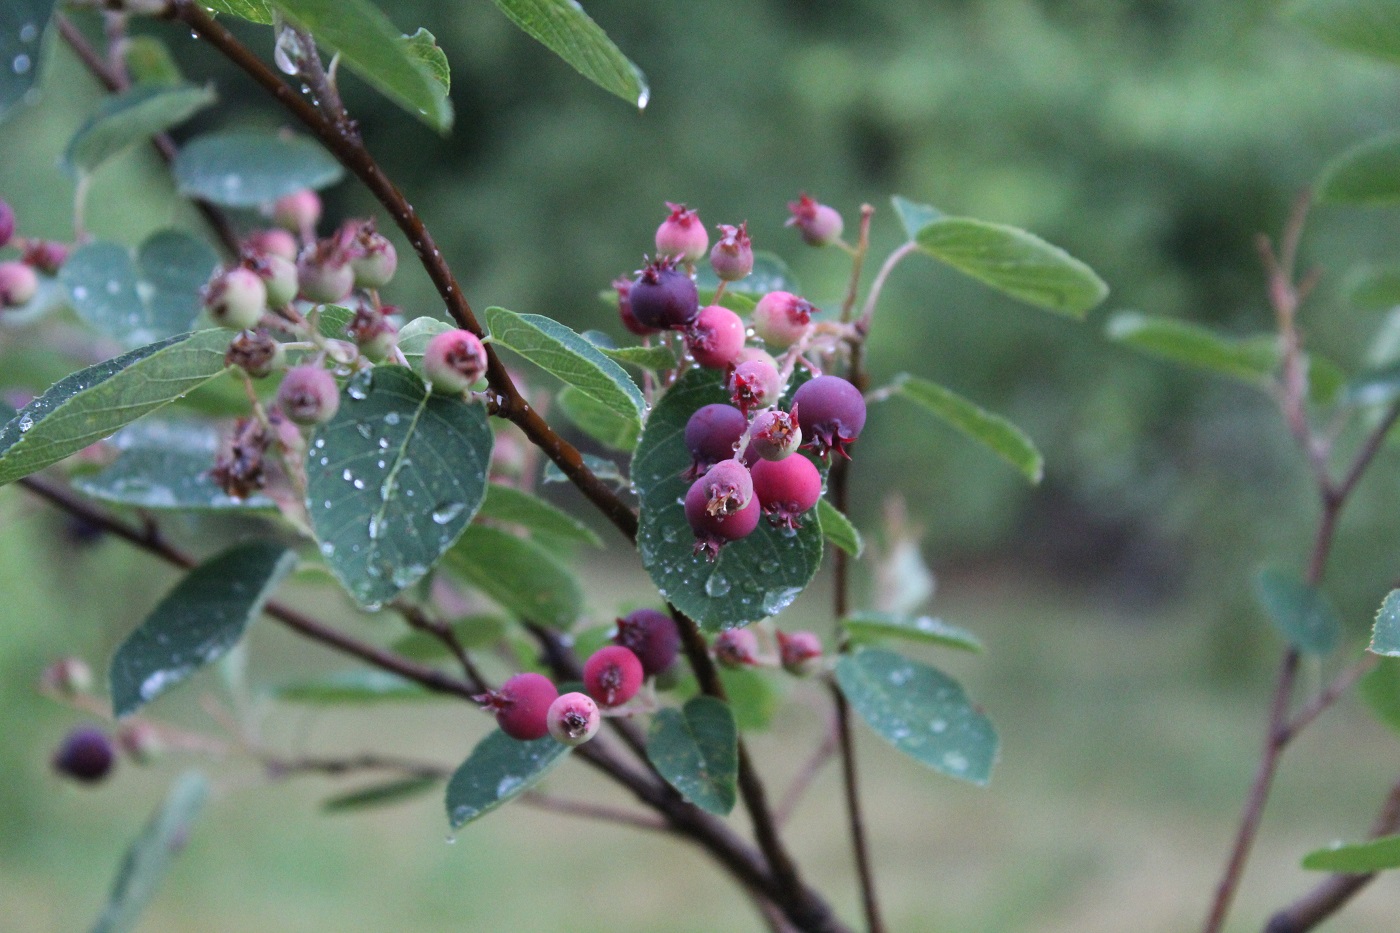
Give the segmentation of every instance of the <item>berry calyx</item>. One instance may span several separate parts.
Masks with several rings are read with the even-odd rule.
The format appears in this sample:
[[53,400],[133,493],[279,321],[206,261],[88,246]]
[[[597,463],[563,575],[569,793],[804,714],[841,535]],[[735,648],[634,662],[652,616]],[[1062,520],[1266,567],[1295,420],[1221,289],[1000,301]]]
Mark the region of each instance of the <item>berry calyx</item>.
[[676,661],[680,648],[680,635],[677,625],[671,616],[653,609],[640,609],[616,620],[617,632],[614,638],[615,643],[629,649],[638,657],[646,676],[655,676],[667,670]]
[[272,210],[273,221],[280,227],[309,239],[314,237],[315,228],[322,214],[322,204],[319,195],[311,189],[303,189],[284,196],[274,202]]
[[699,312],[698,291],[690,277],[675,267],[675,260],[668,256],[662,256],[646,265],[633,281],[629,294],[630,310],[640,325],[655,330],[683,329],[694,321]]
[[764,512],[775,526],[784,526],[794,530],[800,527],[798,519],[815,505],[821,496],[822,482],[820,473],[811,461],[802,456],[792,456],[782,460],[760,460],[751,468],[754,493]]
[[749,431],[749,449],[760,459],[774,461],[786,459],[797,450],[801,443],[802,435],[799,421],[795,414],[776,409],[769,409],[756,414]]
[[695,479],[704,474],[712,466],[720,461],[734,457],[735,447],[749,425],[745,415],[732,405],[716,403],[702,406],[688,419],[684,433],[684,441],[693,458],[692,465],[685,478]]
[[837,376],[823,375],[814,378],[800,386],[794,394],[793,403],[807,446],[813,449],[825,460],[832,449],[849,460],[847,446],[856,440],[864,426],[867,414],[865,401],[859,390],[848,381]]
[[423,365],[425,376],[435,392],[442,394],[459,394],[467,390],[486,374],[487,366],[487,355],[480,339],[470,332],[462,329],[455,329],[438,334],[429,341],[423,356]]
[[729,377],[728,384],[733,404],[747,416],[754,408],[763,408],[775,404],[781,393],[782,383],[780,375],[775,365],[764,359],[752,359],[737,364]]
[[[272,441],[272,435],[257,418],[245,417],[237,420],[229,437],[221,445],[210,475],[215,484],[230,498],[242,500],[265,486],[265,454]],[[269,419],[277,428],[288,424],[283,414],[270,412]]]
[[277,402],[281,410],[290,420],[299,425],[308,426],[327,422],[337,413],[340,399],[338,387],[334,378],[330,373],[318,366],[307,364],[291,368],[284,376],[277,393]]
[[40,678],[40,687],[66,697],[78,696],[89,692],[93,685],[93,676],[91,668],[83,659],[73,656],[68,656],[55,661],[45,669]]
[[155,762],[165,750],[166,743],[159,730],[151,724],[137,721],[124,724],[118,729],[116,740],[122,751],[136,764],[145,765]]
[[240,266],[217,273],[205,287],[204,296],[205,306],[211,319],[219,325],[234,330],[248,330],[256,327],[267,307],[267,290],[262,278],[251,270]]
[[109,737],[100,729],[89,726],[82,726],[74,729],[65,737],[52,758],[52,768],[61,775],[86,784],[97,783],[107,776],[115,762],[114,747]]
[[0,199],[0,248],[7,246],[13,237],[16,226],[16,220],[13,208],[6,202]]
[[734,364],[745,343],[746,331],[742,319],[731,310],[718,304],[702,308],[686,333],[687,348],[698,365],[711,369],[725,369]]
[[656,248],[659,255],[669,255],[693,263],[704,256],[709,244],[708,235],[696,211],[689,209],[684,205],[666,202],[671,214],[658,228],[655,235]]
[[7,307],[17,307],[28,303],[37,292],[39,282],[35,270],[27,264],[16,261],[0,262],[0,305]]
[[766,294],[760,299],[753,312],[752,320],[755,333],[770,346],[785,349],[807,334],[811,326],[811,316],[817,310],[811,303],[796,295],[783,291],[774,291]]
[[724,516],[740,511],[748,506],[754,494],[754,488],[748,467],[734,459],[726,459],[717,463],[706,472],[700,482],[707,498],[706,509],[711,516]]
[[644,678],[644,671],[641,661],[630,649],[619,645],[612,645],[599,649],[585,662],[583,673],[585,688],[590,696],[603,708],[613,708],[628,702],[639,690]]
[[788,204],[791,215],[784,225],[797,227],[804,241],[809,245],[821,247],[833,244],[839,240],[844,226],[841,215],[832,207],[819,203],[804,192],[800,194],[799,200]]
[[717,635],[711,648],[718,663],[726,667],[754,666],[760,664],[758,640],[755,634],[750,629],[728,629]]
[[733,512],[714,514],[709,511],[710,497],[705,488],[705,482],[703,478],[694,482],[687,492],[684,502],[684,513],[697,538],[694,550],[696,554],[703,554],[711,561],[715,560],[725,544],[746,537],[756,529],[762,514],[757,497],[752,498],[744,508]]
[[785,670],[797,676],[809,676],[819,671],[821,667],[822,647],[820,640],[815,633],[808,631],[800,631],[789,633],[778,630],[777,638],[781,663]]
[[742,280],[751,273],[754,262],[751,240],[747,231],[747,225],[745,221],[737,227],[729,225],[718,225],[721,236],[710,253],[710,260],[712,268],[719,279],[730,282]]
[[547,732],[557,741],[564,745],[575,746],[582,744],[592,738],[601,726],[601,715],[597,703],[588,695],[578,692],[571,692],[559,696],[550,706],[547,712]]
[[362,355],[375,362],[386,360],[397,346],[398,330],[385,312],[393,309],[387,308],[379,310],[366,306],[358,310],[347,327],[347,332],[356,343]]
[[510,737],[524,741],[539,739],[549,733],[549,710],[559,695],[556,687],[545,675],[528,672],[515,675],[505,681],[498,689],[472,698],[480,704],[482,709],[493,713],[501,730]]
[[263,378],[285,365],[286,354],[283,345],[275,340],[265,328],[254,330],[244,330],[234,337],[226,354],[225,361],[227,365],[240,367],[253,378]]

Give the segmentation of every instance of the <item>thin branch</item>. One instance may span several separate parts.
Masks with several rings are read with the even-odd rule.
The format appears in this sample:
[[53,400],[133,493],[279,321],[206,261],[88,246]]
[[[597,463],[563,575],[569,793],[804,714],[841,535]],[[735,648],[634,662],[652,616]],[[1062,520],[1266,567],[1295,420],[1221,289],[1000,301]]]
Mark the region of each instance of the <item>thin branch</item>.
[[440,765],[372,753],[367,753],[346,757],[324,757],[310,756],[289,758],[254,750],[255,754],[266,769],[271,778],[280,779],[305,774],[317,774],[335,777],[350,775],[366,771],[395,771],[410,777],[444,779],[451,775],[451,769]]
[[1285,729],[1281,737],[1286,742],[1290,741],[1311,724],[1354,686],[1356,682],[1375,667],[1379,660],[1376,655],[1368,654],[1358,661],[1344,669],[1306,705],[1296,713]]
[[410,627],[428,634],[438,639],[452,654],[461,666],[472,689],[478,693],[483,693],[490,689],[488,682],[475,665],[453,629],[450,625],[429,615],[423,608],[409,601],[400,599],[393,602],[392,607],[403,617]]
[[670,832],[672,828],[665,820],[650,815],[588,802],[569,800],[555,797],[536,791],[526,791],[517,799],[538,809],[570,815],[626,825],[652,831]]

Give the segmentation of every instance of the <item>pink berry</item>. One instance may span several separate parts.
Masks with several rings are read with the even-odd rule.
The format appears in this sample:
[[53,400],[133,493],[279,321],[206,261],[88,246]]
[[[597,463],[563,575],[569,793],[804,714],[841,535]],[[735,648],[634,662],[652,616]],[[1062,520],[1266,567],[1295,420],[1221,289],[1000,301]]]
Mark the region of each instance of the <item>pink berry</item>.
[[694,482],[687,492],[684,502],[684,511],[689,524],[696,535],[695,554],[704,553],[709,560],[716,559],[722,547],[727,543],[747,537],[757,528],[762,512],[756,496],[749,501],[747,506],[735,512],[714,514],[709,511],[710,496],[705,489],[705,482],[703,478]]
[[759,301],[753,312],[753,324],[756,335],[765,341],[769,346],[785,349],[803,337],[810,330],[812,313],[816,310],[810,302],[784,290],[766,293]]
[[90,667],[82,658],[70,656],[59,659],[46,668],[40,678],[40,687],[67,697],[73,697],[89,692],[93,685],[93,675]]
[[767,407],[777,402],[782,386],[780,374],[774,365],[764,360],[757,359],[738,363],[730,376],[728,383],[733,404],[747,415],[752,409]]
[[64,739],[52,758],[52,767],[60,774],[80,782],[90,784],[98,782],[107,776],[115,762],[115,752],[111,739],[101,730],[87,725],[72,730]]
[[647,327],[639,322],[632,310],[630,294],[633,283],[631,279],[624,277],[618,277],[611,283],[617,294],[618,300],[619,314],[624,327],[630,332],[639,336],[645,336],[659,332],[655,328]]
[[303,252],[297,264],[300,297],[315,304],[339,303],[351,294],[354,286],[354,272],[347,259],[324,250],[318,249]]
[[723,234],[710,253],[711,266],[718,278],[724,281],[740,281],[751,273],[754,262],[751,240],[745,222],[736,227],[729,225],[719,225],[718,229]]
[[137,721],[124,724],[117,731],[116,739],[123,752],[136,764],[145,765],[155,762],[165,750],[166,742],[158,729],[149,723]]
[[839,241],[843,228],[843,221],[840,214],[833,208],[819,203],[803,192],[798,201],[789,203],[788,207],[791,215],[785,225],[797,227],[803,239],[809,246],[825,246]]
[[205,306],[212,320],[221,326],[234,330],[248,330],[256,327],[267,307],[267,290],[262,278],[250,269],[237,267],[216,273],[204,290]]
[[314,230],[322,214],[322,202],[314,190],[302,189],[278,199],[273,205],[272,214],[274,222],[280,227],[305,237],[314,236]]
[[778,631],[777,636],[781,663],[785,670],[797,676],[809,676],[821,669],[822,645],[816,633],[808,631],[800,631],[789,633]]
[[800,527],[799,517],[815,506],[821,495],[822,481],[820,473],[812,463],[803,456],[791,456],[780,461],[760,460],[751,468],[754,493],[772,523],[794,529]]
[[640,689],[645,674],[640,659],[629,649],[618,644],[600,648],[586,661],[583,671],[585,688],[590,696],[603,708],[613,708],[628,702]]
[[556,741],[569,746],[577,746],[591,739],[597,732],[601,724],[601,716],[597,703],[585,693],[572,692],[559,696],[550,706],[547,712],[547,731]]
[[17,261],[0,262],[0,305],[7,307],[17,307],[28,303],[38,291],[38,276],[32,267]]
[[698,294],[695,284],[688,275],[676,269],[674,260],[668,256],[662,256],[644,267],[633,281],[629,294],[631,312],[640,325],[655,330],[682,329],[694,321],[699,311]]
[[480,339],[469,331],[459,329],[439,333],[430,340],[424,352],[423,365],[426,378],[436,392],[443,394],[459,394],[467,390],[485,375],[487,368],[487,355]]
[[395,248],[391,242],[381,234],[374,231],[371,225],[366,225],[357,236],[356,245],[361,254],[352,259],[350,264],[353,271],[356,286],[364,288],[381,288],[391,281],[397,269],[397,256]]
[[262,255],[275,255],[292,262],[296,260],[299,250],[296,238],[287,231],[276,227],[252,232],[244,241],[244,249]]
[[286,352],[284,347],[270,335],[266,329],[261,328],[256,330],[243,330],[231,342],[225,358],[226,365],[242,368],[253,378],[263,378],[285,365]]
[[753,666],[759,664],[759,646],[755,635],[750,629],[728,629],[716,636],[712,647],[716,659],[722,666],[731,667]]
[[796,413],[807,445],[825,459],[832,450],[849,459],[846,447],[856,440],[864,426],[867,414],[865,401],[859,390],[847,380],[835,376],[823,375],[812,379],[798,388],[793,397],[793,408]]
[[741,511],[748,506],[754,494],[753,482],[748,467],[736,459],[727,459],[719,462],[709,469],[700,481],[706,497],[706,508],[711,516],[725,516]]
[[16,225],[16,219],[12,207],[6,202],[0,199],[0,248],[7,246],[13,237]]
[[687,472],[687,478],[694,479],[702,475],[712,466],[719,461],[732,458],[737,444],[748,426],[747,420],[742,412],[730,405],[716,403],[703,406],[694,413],[687,422],[684,433],[684,441],[693,458],[692,466]]
[[666,202],[671,214],[657,229],[655,239],[658,254],[675,256],[687,262],[696,262],[705,255],[709,245],[708,235],[696,211],[689,209],[684,205]]
[[328,422],[337,413],[340,400],[338,388],[334,378],[330,373],[318,366],[307,364],[291,368],[284,376],[277,393],[277,402],[285,416],[297,424],[306,426]]
[[46,274],[56,275],[68,257],[69,249],[65,244],[53,241],[31,240],[24,245],[22,257],[23,262]]
[[379,311],[367,306],[358,310],[347,328],[347,332],[356,343],[361,353],[370,360],[377,362],[386,360],[397,346],[398,328],[389,320],[387,312],[393,309],[388,305]]
[[617,620],[617,633],[614,639],[615,643],[631,650],[639,658],[646,676],[655,676],[668,669],[676,660],[680,647],[680,635],[674,619],[667,614],[651,609],[639,609]]
[[756,415],[750,428],[749,450],[754,452],[758,458],[775,461],[787,458],[797,450],[801,443],[802,433],[797,416],[778,409],[768,409]]
[[474,697],[484,710],[494,713],[499,726],[506,735],[524,741],[539,739],[549,733],[549,710],[559,695],[556,686],[544,675],[530,672],[515,675],[508,679],[496,690]]
[[696,363],[705,368],[716,369],[726,369],[734,363],[746,340],[746,331],[743,321],[736,313],[720,305],[711,305],[702,309],[686,333],[687,346]]

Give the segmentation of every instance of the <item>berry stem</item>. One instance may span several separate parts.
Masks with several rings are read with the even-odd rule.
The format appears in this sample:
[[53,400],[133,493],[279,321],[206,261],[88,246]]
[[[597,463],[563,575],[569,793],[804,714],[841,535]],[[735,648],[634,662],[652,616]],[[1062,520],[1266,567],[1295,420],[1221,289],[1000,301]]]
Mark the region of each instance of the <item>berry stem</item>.
[[869,251],[869,232],[875,208],[868,204],[862,204],[857,245],[852,255],[852,267],[846,294],[841,307],[840,322],[849,323],[858,295],[859,283],[865,259]]

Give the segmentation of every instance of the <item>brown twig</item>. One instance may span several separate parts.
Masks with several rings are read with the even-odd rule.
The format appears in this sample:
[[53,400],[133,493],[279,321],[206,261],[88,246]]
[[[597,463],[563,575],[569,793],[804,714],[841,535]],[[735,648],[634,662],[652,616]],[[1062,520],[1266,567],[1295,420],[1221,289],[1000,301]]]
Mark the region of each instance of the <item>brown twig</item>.
[[622,824],[648,830],[666,832],[672,829],[666,821],[650,815],[588,802],[569,800],[555,797],[536,791],[526,791],[518,798],[523,802],[539,809],[575,816]]
[[483,693],[490,689],[489,683],[476,666],[455,632],[449,624],[433,617],[423,608],[407,600],[399,599],[392,602],[392,607],[401,615],[411,628],[424,632],[438,639],[451,653],[461,666],[472,689],[478,693]]

